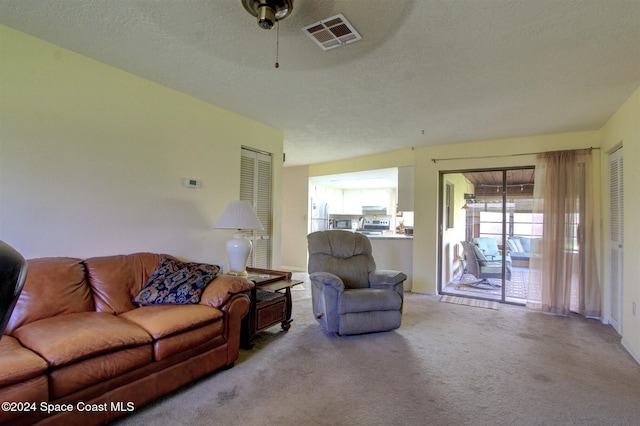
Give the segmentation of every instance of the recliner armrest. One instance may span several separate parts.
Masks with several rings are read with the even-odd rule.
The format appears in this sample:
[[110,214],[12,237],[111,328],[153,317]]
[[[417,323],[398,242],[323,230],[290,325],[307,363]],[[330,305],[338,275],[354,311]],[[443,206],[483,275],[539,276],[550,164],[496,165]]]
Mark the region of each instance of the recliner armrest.
[[316,285],[322,288],[326,286],[329,286],[340,292],[344,291],[344,285],[343,281],[339,277],[334,274],[326,272],[317,272],[309,274],[309,278],[313,285]]
[[404,282],[407,278],[406,274],[402,272],[394,270],[373,270],[369,275],[369,283],[371,288],[385,288],[394,287],[398,284]]

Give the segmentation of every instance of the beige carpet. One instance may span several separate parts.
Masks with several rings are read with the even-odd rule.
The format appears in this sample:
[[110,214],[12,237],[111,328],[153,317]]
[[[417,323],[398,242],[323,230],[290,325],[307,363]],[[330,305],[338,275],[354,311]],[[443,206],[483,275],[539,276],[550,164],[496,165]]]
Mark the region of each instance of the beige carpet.
[[260,335],[254,350],[242,350],[240,359],[233,368],[212,374],[146,407],[138,408],[134,414],[118,422],[123,425],[478,425],[636,425],[640,416],[640,367],[619,343],[619,337],[610,327],[575,316],[564,318],[534,312],[522,307],[501,304],[499,310],[480,309],[440,302],[438,296],[406,294],[402,328],[392,332],[339,338],[322,332],[311,313],[308,291],[294,293],[294,321],[288,334],[275,327]]

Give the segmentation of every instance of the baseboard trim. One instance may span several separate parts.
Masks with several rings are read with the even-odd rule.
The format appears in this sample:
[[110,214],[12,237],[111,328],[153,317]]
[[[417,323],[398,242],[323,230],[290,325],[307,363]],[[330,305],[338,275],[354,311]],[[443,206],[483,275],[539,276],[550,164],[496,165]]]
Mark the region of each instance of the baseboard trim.
[[622,345],[638,364],[640,364],[640,357],[634,350],[626,339],[622,338],[621,343]]

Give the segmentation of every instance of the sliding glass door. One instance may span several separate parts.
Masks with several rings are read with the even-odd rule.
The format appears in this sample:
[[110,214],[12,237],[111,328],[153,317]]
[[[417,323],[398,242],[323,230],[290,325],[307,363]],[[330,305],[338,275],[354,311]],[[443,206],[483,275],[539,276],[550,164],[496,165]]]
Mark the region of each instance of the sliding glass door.
[[533,212],[533,168],[516,169],[472,170],[440,172],[440,193],[439,278],[438,289],[439,293],[515,303],[524,303],[526,299],[530,246],[541,234],[539,219]]

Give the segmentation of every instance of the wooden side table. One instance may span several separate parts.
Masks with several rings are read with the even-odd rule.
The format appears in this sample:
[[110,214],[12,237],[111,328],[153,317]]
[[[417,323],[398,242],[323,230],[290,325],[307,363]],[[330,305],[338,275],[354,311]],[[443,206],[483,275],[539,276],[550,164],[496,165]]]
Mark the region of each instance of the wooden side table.
[[299,280],[292,280],[291,272],[254,268],[246,268],[249,274],[247,278],[254,282],[255,286],[250,292],[250,308],[242,323],[242,342],[244,347],[251,348],[255,343],[255,337],[258,333],[279,323],[285,332],[290,328],[292,307],[291,287],[303,283]]

